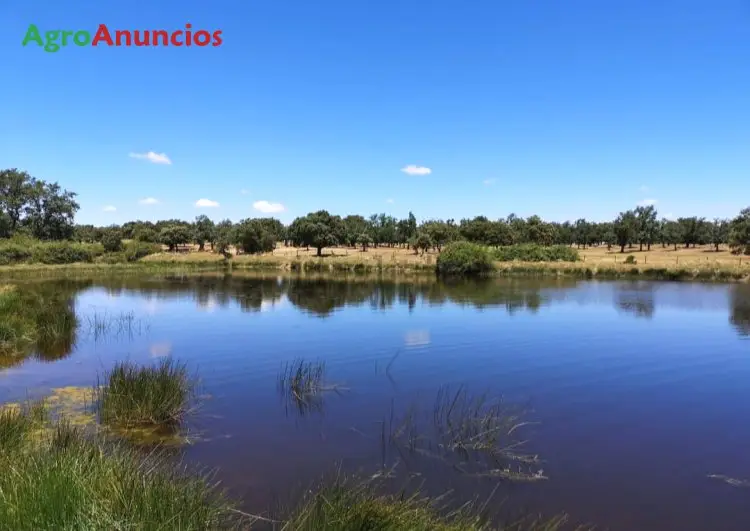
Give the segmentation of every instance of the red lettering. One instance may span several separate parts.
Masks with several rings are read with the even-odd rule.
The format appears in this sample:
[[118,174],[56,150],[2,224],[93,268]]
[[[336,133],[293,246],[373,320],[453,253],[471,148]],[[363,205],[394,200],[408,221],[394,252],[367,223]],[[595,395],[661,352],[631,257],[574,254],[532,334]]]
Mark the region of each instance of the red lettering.
[[92,41],[92,46],[97,46],[100,41],[105,41],[110,47],[114,44],[112,38],[108,29],[105,24],[100,24],[94,37]]
[[[133,34],[134,36],[134,42],[136,46],[148,46],[150,43],[150,32],[146,30],[142,32],[137,30],[135,30]],[[143,38],[141,40],[141,33],[143,34]]]
[[122,40],[125,40],[125,45],[129,47],[132,43],[132,39],[130,31],[124,30],[118,30],[115,32],[116,46],[122,46]]
[[192,43],[192,34],[190,30],[191,30],[192,26],[189,22],[186,25],[186,45],[191,47]]
[[198,46],[207,46],[211,41],[211,34],[207,31],[201,30],[196,32],[194,36],[195,44]]
[[214,38],[213,47],[220,46],[223,42],[221,35],[223,31],[219,30],[213,33],[213,40]]
[[158,45],[158,41],[157,37],[161,36],[162,38],[163,44],[164,46],[168,46],[169,42],[169,35],[166,31],[162,30],[157,30],[159,31],[153,31],[153,45],[156,46]]
[[184,32],[180,30],[172,33],[171,38],[171,44],[175,46],[181,46],[184,44],[176,39]]

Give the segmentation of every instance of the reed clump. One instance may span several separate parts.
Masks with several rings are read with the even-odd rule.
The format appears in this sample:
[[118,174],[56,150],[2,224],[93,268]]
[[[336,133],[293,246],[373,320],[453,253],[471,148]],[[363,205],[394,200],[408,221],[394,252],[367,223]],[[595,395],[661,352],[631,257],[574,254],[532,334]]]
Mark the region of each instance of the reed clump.
[[103,424],[126,428],[175,425],[179,423],[192,407],[196,388],[196,381],[188,372],[186,365],[166,357],[153,366],[141,366],[128,362],[119,362],[104,377],[95,388],[95,405],[100,420]]
[[[0,529],[26,530],[53,529],[172,529],[189,530],[224,529],[248,529],[249,521],[242,522],[230,503],[208,477],[193,473],[183,466],[177,466],[156,452],[145,455],[134,448],[83,436],[83,431],[61,421],[43,440],[13,445],[0,444],[0,491],[2,498],[0,505]],[[18,423],[31,425],[35,420],[31,413],[21,412]]]

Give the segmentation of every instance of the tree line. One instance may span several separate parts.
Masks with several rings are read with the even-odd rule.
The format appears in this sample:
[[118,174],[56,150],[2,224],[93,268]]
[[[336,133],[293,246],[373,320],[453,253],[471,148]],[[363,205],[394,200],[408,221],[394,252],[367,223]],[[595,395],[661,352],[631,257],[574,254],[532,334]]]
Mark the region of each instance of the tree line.
[[595,246],[619,247],[620,252],[636,247],[650,250],[653,245],[684,247],[711,244],[718,251],[720,245],[728,245],[734,253],[750,254],[750,208],[744,208],[734,219],[708,219],[696,216],[673,219],[659,218],[655,206],[641,206],[621,213],[611,222],[596,222],[580,218],[575,221],[549,222],[536,215],[524,218],[511,214],[505,218],[493,220],[483,216],[459,220],[428,219],[419,223],[412,212],[404,220],[385,214],[338,216],[322,210],[300,216],[287,225],[274,218],[247,218],[235,223],[227,219],[216,223],[203,214],[191,222],[177,219],[157,221],[131,221],[118,226],[74,225],[74,217],[79,207],[75,193],[63,189],[56,183],[47,183],[16,169],[0,171],[0,237],[7,238],[19,233],[43,240],[71,239],[81,242],[101,242],[107,250],[117,251],[123,239],[162,244],[173,250],[181,245],[194,243],[203,251],[208,244],[212,250],[225,254],[230,245],[245,253],[269,252],[280,242],[288,246],[314,248],[320,256],[324,248],[333,246],[368,247],[407,247],[421,253],[431,249],[439,251],[450,242],[464,240],[496,247],[524,243],[543,245],[574,245],[580,248]]

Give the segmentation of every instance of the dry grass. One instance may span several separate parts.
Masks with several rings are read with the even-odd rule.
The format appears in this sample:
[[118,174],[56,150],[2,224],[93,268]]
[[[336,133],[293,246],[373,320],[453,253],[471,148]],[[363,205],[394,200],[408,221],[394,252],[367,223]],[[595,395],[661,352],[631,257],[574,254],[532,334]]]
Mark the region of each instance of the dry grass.
[[674,266],[689,267],[733,267],[746,266],[750,273],[750,258],[731,254],[727,246],[720,246],[719,252],[715,251],[713,246],[698,246],[687,249],[680,245],[676,251],[673,247],[664,248],[660,245],[654,245],[650,251],[645,250],[639,251],[638,245],[629,250],[626,246],[625,253],[620,253],[619,248],[614,246],[608,251],[606,246],[594,247],[579,250],[580,257],[588,265],[605,265],[622,264],[628,255],[634,255],[638,265],[644,265],[662,267]]

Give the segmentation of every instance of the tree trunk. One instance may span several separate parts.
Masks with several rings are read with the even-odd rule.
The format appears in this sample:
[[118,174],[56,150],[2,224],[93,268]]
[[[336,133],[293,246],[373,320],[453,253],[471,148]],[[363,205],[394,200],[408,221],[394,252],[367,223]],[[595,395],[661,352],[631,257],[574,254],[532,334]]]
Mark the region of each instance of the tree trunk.
[[315,254],[319,257],[323,256],[322,255],[322,247],[317,247],[317,254]]
[[650,251],[651,249],[651,242],[648,242],[647,245],[647,250]]
[[674,250],[677,251],[677,243],[674,243]]
[[643,241],[639,242],[639,252],[642,252],[643,250],[643,242],[641,242]]
[[621,244],[620,247],[621,247],[621,251],[619,252],[624,253],[625,248],[625,244]]
[[716,243],[715,246],[715,252],[719,252],[719,243]]
[[201,242],[200,244],[199,242],[199,251],[204,251],[205,242]]
[[362,247],[362,252],[366,252],[366,244],[363,244]]

